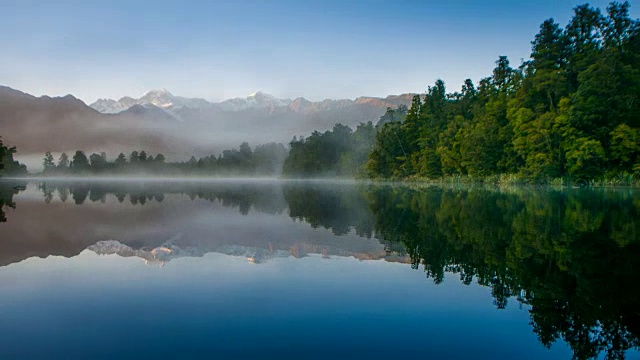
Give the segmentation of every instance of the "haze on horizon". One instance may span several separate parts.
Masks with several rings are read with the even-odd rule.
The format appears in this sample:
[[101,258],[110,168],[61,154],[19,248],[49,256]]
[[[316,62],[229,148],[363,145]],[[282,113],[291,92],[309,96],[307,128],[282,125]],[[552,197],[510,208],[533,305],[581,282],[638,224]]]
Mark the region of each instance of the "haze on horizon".
[[[92,3],[66,0],[57,2],[6,0],[0,16],[0,40],[5,45],[0,60],[0,77],[2,84],[36,95],[60,96],[71,94],[89,103],[101,98],[138,97],[150,89],[165,88],[177,95],[215,101],[244,96],[259,90],[284,98],[304,97],[313,100],[375,96],[423,91],[438,78],[442,78],[450,89],[458,89],[466,77],[476,81],[490,73],[499,55],[507,55],[515,66],[530,55],[530,42],[543,20],[552,17],[559,23],[565,23],[572,13],[572,8],[586,1],[573,0],[524,2],[517,5],[505,0],[478,1],[462,0],[445,2],[406,1],[402,3],[384,1],[276,1],[267,3],[256,1],[197,1],[138,3],[123,1]],[[608,1],[590,1],[591,5],[605,9]],[[632,6],[631,15],[636,18],[638,9]]]

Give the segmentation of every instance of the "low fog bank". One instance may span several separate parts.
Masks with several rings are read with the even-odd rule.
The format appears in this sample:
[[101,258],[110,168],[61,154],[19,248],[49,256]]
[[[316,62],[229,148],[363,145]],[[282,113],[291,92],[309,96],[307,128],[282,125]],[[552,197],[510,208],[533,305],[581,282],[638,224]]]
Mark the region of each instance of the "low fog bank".
[[188,176],[159,176],[156,174],[138,174],[126,176],[54,176],[32,175],[20,177],[0,177],[0,184],[7,183],[12,183],[18,181],[26,183],[71,183],[112,184],[143,183],[157,184],[168,183],[166,184],[179,183],[208,184],[216,183],[223,184],[267,184],[271,183],[286,184],[348,185],[365,184],[377,184],[376,180],[362,179],[334,178],[288,178],[280,176],[269,177],[263,176],[246,177],[228,176],[202,176],[198,177]]

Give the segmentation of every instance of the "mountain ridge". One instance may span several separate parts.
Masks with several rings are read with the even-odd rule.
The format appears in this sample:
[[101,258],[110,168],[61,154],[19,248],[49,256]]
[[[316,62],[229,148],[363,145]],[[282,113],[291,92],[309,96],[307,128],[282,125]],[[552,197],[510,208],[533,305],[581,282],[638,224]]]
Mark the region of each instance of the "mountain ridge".
[[217,102],[212,102],[199,98],[190,98],[173,95],[169,90],[163,88],[149,90],[138,99],[126,96],[117,100],[101,98],[88,105],[101,113],[118,113],[126,110],[135,105],[153,105],[171,112],[176,109],[184,107],[195,109],[214,109],[220,111],[241,111],[258,108],[267,108],[272,111],[280,107],[285,107],[295,112],[303,112],[324,111],[356,104],[370,104],[377,107],[391,107],[403,104],[408,104],[414,94],[410,93],[381,97],[361,96],[354,99],[325,99],[318,101],[311,101],[303,97],[298,97],[292,100],[288,98],[282,99],[261,91],[257,91],[244,98],[232,98]]
[[219,154],[222,150],[236,147],[244,141],[254,146],[274,142],[288,143],[294,136],[306,136],[314,131],[330,130],[337,122],[355,128],[359,123],[376,122],[385,112],[387,107],[410,104],[413,94],[393,95],[384,98],[360,97],[353,100],[345,99],[312,102],[301,97],[294,99],[278,99],[266,93],[256,92],[249,99],[229,100],[216,104],[197,98],[186,98],[173,95],[167,90],[148,92],[138,99],[127,97],[121,98],[122,110],[117,113],[100,111],[94,102],[94,108],[72,95],[57,97],[42,96],[38,97],[4,86],[0,86],[0,127],[3,141],[18,148],[17,159],[36,171],[42,166],[42,155],[48,151],[59,154],[64,152],[73,154],[78,149],[88,153],[105,151],[111,158],[121,152],[127,154],[134,150],[157,153],[161,152],[171,161],[183,161],[193,155],[197,157]]

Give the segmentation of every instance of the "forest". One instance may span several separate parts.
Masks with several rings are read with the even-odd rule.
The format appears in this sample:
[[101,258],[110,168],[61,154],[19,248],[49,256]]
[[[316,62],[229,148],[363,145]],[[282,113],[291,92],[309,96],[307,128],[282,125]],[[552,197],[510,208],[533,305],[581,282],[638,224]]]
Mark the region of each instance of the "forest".
[[353,133],[338,124],[331,132],[315,133],[306,139],[294,139],[291,143],[290,157],[285,164],[284,174],[303,176],[316,176],[320,174],[359,175],[377,179],[412,179],[472,178],[478,180],[503,177],[534,183],[588,183],[595,179],[616,178],[628,182],[640,175],[640,21],[629,17],[629,2],[613,3],[608,6],[605,14],[587,4],[576,7],[572,18],[564,29],[552,19],[544,21],[533,41],[530,59],[514,69],[506,56],[500,56],[490,77],[481,79],[477,86],[468,78],[458,92],[448,92],[442,79],[429,87],[425,95],[415,95],[410,108],[388,109],[375,128],[375,137],[372,142],[373,130],[363,124]]
[[404,121],[388,122],[378,129],[375,144],[366,166],[368,175],[375,178],[438,178],[452,176],[468,176],[480,178],[503,174],[508,174],[535,182],[549,182],[555,179],[565,179],[580,183],[604,177],[627,176],[640,172],[640,22],[629,17],[629,2],[609,4],[605,14],[587,4],[576,7],[572,18],[564,29],[552,19],[544,21],[533,41],[530,59],[516,68],[512,67],[507,57],[500,56],[492,75],[481,80],[477,86],[467,79],[459,92],[448,93],[442,80],[429,87],[425,96],[415,96]]
[[236,149],[225,150],[218,156],[212,155],[196,159],[194,155],[187,162],[167,162],[165,156],[161,153],[154,156],[144,151],[132,151],[128,156],[121,152],[113,161],[109,161],[105,152],[93,153],[87,157],[84,151],[77,150],[71,158],[64,152],[57,159],[48,151],[43,158],[43,176],[62,175],[88,176],[93,175],[155,175],[196,176],[271,176],[278,175],[288,151],[282,143],[270,143],[256,146],[253,150],[248,143],[244,142]]

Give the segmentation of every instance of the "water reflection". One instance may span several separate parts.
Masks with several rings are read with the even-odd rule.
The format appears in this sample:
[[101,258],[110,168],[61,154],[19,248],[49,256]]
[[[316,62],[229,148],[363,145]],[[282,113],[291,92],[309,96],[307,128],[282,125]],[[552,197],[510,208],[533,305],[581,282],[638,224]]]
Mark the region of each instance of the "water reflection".
[[8,182],[0,182],[0,222],[6,222],[7,220],[6,215],[4,211],[7,208],[15,208],[15,204],[13,200],[14,195],[18,194],[20,191],[25,189],[26,183],[22,182]]
[[[564,191],[516,189],[510,190],[419,188],[331,183],[249,182],[229,184],[185,183],[83,183],[45,182],[36,186],[44,201],[16,201],[27,210],[10,218],[0,229],[10,238],[0,244],[0,264],[5,265],[33,256],[45,257],[53,254],[73,256],[88,248],[96,253],[138,257],[148,262],[161,265],[176,257],[199,256],[211,252],[245,256],[250,262],[261,263],[274,258],[311,254],[334,255],[408,263],[436,284],[443,283],[447,274],[456,274],[464,285],[476,283],[491,289],[494,307],[504,309],[511,300],[529,306],[531,325],[540,342],[547,347],[561,339],[568,344],[576,358],[588,358],[600,355],[621,359],[628,350],[640,346],[640,288],[637,276],[640,270],[640,204],[638,193],[633,191],[578,190]],[[15,206],[16,184],[0,190],[0,209]],[[290,219],[281,226],[264,226],[277,218],[264,216],[279,214]],[[331,233],[322,236],[305,230],[311,228],[327,228]]]

